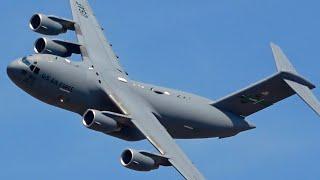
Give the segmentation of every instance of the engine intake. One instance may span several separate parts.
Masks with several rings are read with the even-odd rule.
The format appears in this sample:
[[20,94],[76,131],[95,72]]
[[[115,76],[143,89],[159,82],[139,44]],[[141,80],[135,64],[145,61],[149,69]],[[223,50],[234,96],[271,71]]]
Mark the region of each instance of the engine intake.
[[149,171],[157,169],[161,166],[171,166],[171,165],[168,161],[168,159],[160,155],[158,155],[146,152],[140,151],[141,152],[131,149],[127,149],[121,154],[121,158],[120,160],[122,165],[127,168],[138,171]]
[[91,110],[87,110],[85,114],[83,116],[83,125],[88,128],[93,130],[105,133],[116,132],[121,130],[120,126],[119,126],[118,122],[111,118],[103,114],[101,111],[93,110],[89,109]]
[[46,35],[58,35],[62,33],[66,33],[68,29],[69,30],[75,30],[74,25],[75,24],[73,21],[57,17],[53,16],[48,16],[41,14],[36,14],[31,17],[29,25],[32,31],[33,30],[35,32]]
[[80,49],[80,45],[75,43],[67,42],[59,40],[53,40],[46,38],[40,38],[38,39],[37,39],[34,45],[34,50],[36,53],[47,54],[51,54],[63,57],[69,57],[73,54],[79,54],[81,53]]

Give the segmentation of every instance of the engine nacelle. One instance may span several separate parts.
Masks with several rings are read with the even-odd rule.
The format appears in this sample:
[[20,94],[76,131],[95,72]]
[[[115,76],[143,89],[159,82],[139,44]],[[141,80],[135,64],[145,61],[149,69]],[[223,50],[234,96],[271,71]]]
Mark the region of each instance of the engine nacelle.
[[120,160],[122,165],[127,168],[138,171],[149,171],[154,170],[159,168],[159,166],[171,166],[171,164],[169,163],[167,158],[163,157],[160,155],[158,155],[146,152],[140,151],[141,152],[131,149],[127,149],[121,154],[121,158]]
[[53,16],[48,16],[41,14],[36,14],[32,16],[32,17],[29,24],[30,28],[35,32],[46,35],[58,35],[62,33],[66,33],[68,29],[69,30],[74,30],[74,25],[75,23],[73,21],[57,17]]
[[51,54],[63,57],[69,57],[73,54],[80,54],[80,45],[74,43],[62,41],[60,40],[53,40],[46,38],[40,38],[38,39],[37,39],[34,45],[34,50],[36,53],[47,54]]
[[111,118],[105,115],[100,111],[88,109],[83,116],[83,125],[88,128],[93,130],[105,133],[117,132],[121,130],[121,128],[118,123],[118,122]]
[[133,170],[140,171],[149,171],[154,170],[159,168],[159,164],[157,164],[155,160],[148,156],[144,155],[137,151],[129,149],[126,149],[121,155],[121,164],[125,167]]

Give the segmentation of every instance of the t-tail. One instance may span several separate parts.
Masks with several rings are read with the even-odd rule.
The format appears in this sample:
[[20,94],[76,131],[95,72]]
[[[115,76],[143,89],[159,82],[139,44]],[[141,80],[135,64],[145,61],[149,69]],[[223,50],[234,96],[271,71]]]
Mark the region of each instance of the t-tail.
[[283,79],[296,93],[305,103],[309,106],[319,115],[320,115],[320,104],[316,97],[314,95],[311,90],[315,88],[315,85],[314,85],[307,80],[300,76],[281,49],[281,48],[273,43],[271,43],[271,45],[278,71],[284,73]]
[[272,43],[271,42],[271,47],[273,52],[276,63],[278,71],[277,73],[267,78],[244,89],[232,94],[212,103],[212,105],[224,111],[232,112],[237,115],[245,117],[255,113],[272,105],[286,98],[296,94],[309,106],[320,116],[320,103],[314,95],[311,90],[315,88],[313,84],[300,75],[298,73],[280,48],[280,47]]

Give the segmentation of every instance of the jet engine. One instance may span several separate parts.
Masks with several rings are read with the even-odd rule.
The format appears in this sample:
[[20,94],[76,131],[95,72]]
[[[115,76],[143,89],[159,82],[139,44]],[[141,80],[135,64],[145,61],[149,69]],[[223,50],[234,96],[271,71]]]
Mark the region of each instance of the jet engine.
[[67,42],[59,40],[53,40],[46,38],[40,38],[38,39],[37,39],[34,45],[34,50],[36,53],[47,54],[51,54],[63,57],[69,57],[73,54],[80,54],[80,45],[75,43]]
[[69,30],[75,30],[74,25],[75,24],[73,21],[57,17],[53,16],[48,16],[41,14],[34,14],[30,20],[30,21],[29,25],[31,29],[32,30],[38,33],[46,35],[58,35],[62,33],[66,33],[68,29]]
[[84,126],[90,129],[101,132],[106,133],[116,132],[121,130],[121,128],[118,123],[118,122],[111,118],[103,114],[101,111],[93,110],[89,109],[91,110],[87,110],[85,114],[83,116],[83,122]]
[[127,149],[121,154],[121,158],[120,160],[122,165],[127,168],[137,171],[149,171],[154,170],[159,168],[159,166],[171,166],[171,165],[167,158],[163,157],[163,156],[150,153],[141,151],[140,152],[132,149]]

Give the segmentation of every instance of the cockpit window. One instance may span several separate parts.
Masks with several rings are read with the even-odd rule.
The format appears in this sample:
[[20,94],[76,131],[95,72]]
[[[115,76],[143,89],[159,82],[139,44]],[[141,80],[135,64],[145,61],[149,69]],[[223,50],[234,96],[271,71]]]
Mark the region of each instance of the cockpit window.
[[[33,65],[31,62],[26,58],[28,57],[23,57],[22,60],[23,63],[28,66],[31,71],[36,74],[39,74],[40,70],[41,69],[36,66],[38,64],[36,60]],[[26,74],[26,71],[21,72],[24,74]]]
[[34,72],[35,74],[39,74],[40,70],[38,67],[35,67]]
[[30,68],[31,71],[34,71],[35,67],[34,65],[31,65]]
[[29,62],[25,56],[24,58],[23,56],[22,61],[25,65],[30,66],[31,65],[30,60]]

